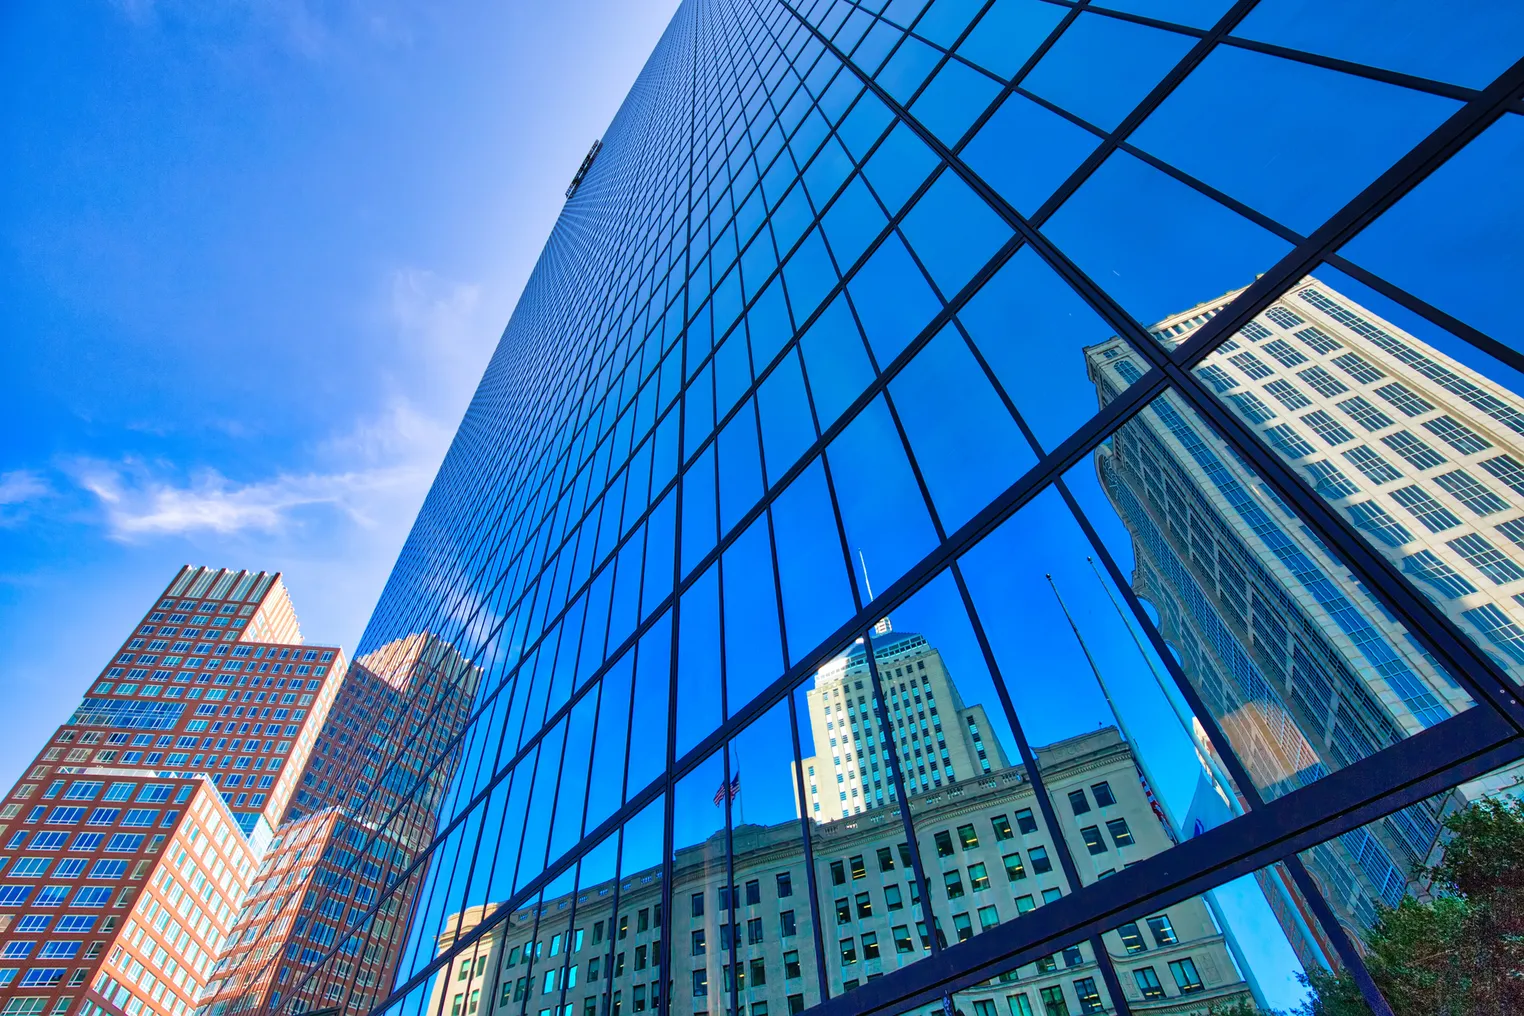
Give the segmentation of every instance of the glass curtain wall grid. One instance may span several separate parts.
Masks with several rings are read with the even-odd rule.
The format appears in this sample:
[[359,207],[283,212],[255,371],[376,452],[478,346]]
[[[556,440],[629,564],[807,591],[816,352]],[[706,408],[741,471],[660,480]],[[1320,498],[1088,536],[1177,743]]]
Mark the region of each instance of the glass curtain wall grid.
[[[678,11],[561,215],[386,586],[358,655],[419,635],[449,647],[458,695],[401,696],[393,708],[421,723],[468,698],[439,745],[381,737],[365,794],[401,795],[373,816],[371,836],[408,847],[353,854],[380,896],[329,918],[328,945],[307,957],[271,956],[281,1011],[371,1007],[356,958],[396,950],[395,977],[373,1010],[413,1015],[940,1011],[944,997],[969,1013],[1125,1013],[1272,997],[1288,966],[1344,968],[1377,1014],[1390,1011],[1361,962],[1361,935],[1437,850],[1446,814],[1519,784],[1524,664],[1524,340],[1509,301],[1524,210],[1511,170],[1524,152],[1524,18],[1509,6],[1043,0],[689,0]],[[1284,940],[1271,959],[1236,930],[1251,908],[1271,914]]]

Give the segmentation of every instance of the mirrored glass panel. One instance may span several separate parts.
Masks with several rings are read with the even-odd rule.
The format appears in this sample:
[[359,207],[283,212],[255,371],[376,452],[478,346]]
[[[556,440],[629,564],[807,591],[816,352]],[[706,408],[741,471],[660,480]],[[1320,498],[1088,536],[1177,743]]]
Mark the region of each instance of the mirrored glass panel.
[[[1428,820],[1414,815],[1415,806],[1350,831],[1299,854],[1315,885],[1331,901],[1339,902],[1340,930],[1366,958],[1365,964],[1377,989],[1388,995],[1417,991],[1425,1006],[1485,1006],[1512,990],[1499,975],[1507,945],[1506,932],[1476,920],[1476,915],[1494,906],[1511,907],[1514,862],[1505,860],[1495,847],[1517,840],[1524,822],[1517,800],[1520,774],[1516,763],[1463,784],[1447,801],[1432,801]],[[1358,985],[1350,973],[1335,962],[1324,969],[1308,968],[1314,996],[1333,1003],[1360,997]],[[1442,828],[1446,850],[1426,850],[1410,829],[1415,821]],[[1358,881],[1341,874],[1352,861],[1370,876]],[[1418,953],[1405,944],[1421,935],[1435,947]],[[1454,950],[1455,961],[1440,961]]]
[[[1248,1012],[1294,1011],[1309,1002],[1308,973],[1341,968],[1341,963],[1287,867],[1277,863],[1166,907],[1160,907],[1105,932],[1101,938],[1124,997],[1135,1011]],[[1186,819],[1194,825],[1209,823],[1225,802],[1198,797]]]
[[921,861],[909,835],[901,803],[902,773],[892,734],[895,722],[883,709],[867,659],[867,642],[860,638],[823,664],[793,695],[799,747],[801,783],[807,808],[824,976],[829,994],[838,995],[921,959],[936,948],[922,903]]

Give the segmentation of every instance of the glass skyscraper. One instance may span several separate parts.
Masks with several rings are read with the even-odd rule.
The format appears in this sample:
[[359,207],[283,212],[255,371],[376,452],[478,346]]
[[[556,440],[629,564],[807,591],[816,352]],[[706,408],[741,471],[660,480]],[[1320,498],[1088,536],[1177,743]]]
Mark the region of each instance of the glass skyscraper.
[[[1517,793],[1524,713],[1515,695],[1524,666],[1524,340],[1505,294],[1517,280],[1524,23],[1508,8],[1167,0],[686,0],[576,181],[354,656],[434,645],[356,715],[355,743],[326,742],[323,786],[303,786],[296,806],[312,812],[250,889],[290,947],[239,953],[261,1007],[434,1016],[949,1012],[972,1016],[1205,1011],[1214,1004],[1275,1001],[1296,965],[1346,967],[1376,1013],[1387,1011],[1361,960],[1362,935],[1438,848],[1443,817],[1479,795]],[[307,842],[325,843],[319,881],[303,863]],[[340,907],[305,886],[350,886]]]

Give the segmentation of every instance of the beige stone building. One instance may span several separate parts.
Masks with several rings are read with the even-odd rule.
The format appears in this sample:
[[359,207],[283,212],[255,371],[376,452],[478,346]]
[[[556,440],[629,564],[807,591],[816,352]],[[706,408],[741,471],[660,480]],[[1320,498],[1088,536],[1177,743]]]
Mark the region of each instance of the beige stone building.
[[[738,826],[731,834],[732,877],[727,881],[725,834],[678,849],[672,869],[670,943],[662,943],[664,884],[660,867],[639,871],[508,915],[440,970],[433,984],[429,1016],[630,1014],[655,1010],[666,986],[674,1015],[721,1014],[732,1010],[756,1016],[785,1016],[820,1002],[820,964],[833,996],[929,955],[932,934],[949,947],[1058,899],[1070,891],[1055,853],[1055,835],[1065,837],[1087,884],[1172,845],[1169,834],[1154,813],[1129,749],[1112,727],[1038,749],[1038,760],[1063,828],[1048,829],[1023,768],[1003,766],[913,797],[909,807],[929,889],[931,924],[915,884],[898,808],[879,808],[835,821]],[[1212,1005],[1250,996],[1206,905],[1192,899],[1102,936],[1134,1011],[1205,1012]],[[968,1016],[1103,1012],[1113,1010],[1088,941],[959,994],[956,1003]],[[487,906],[453,916],[436,944],[441,953],[495,910]],[[808,826],[818,901],[812,902],[800,826]],[[816,949],[812,922],[819,916],[824,957]],[[669,947],[671,970],[662,977],[662,955]],[[909,659],[927,659],[925,644]]]

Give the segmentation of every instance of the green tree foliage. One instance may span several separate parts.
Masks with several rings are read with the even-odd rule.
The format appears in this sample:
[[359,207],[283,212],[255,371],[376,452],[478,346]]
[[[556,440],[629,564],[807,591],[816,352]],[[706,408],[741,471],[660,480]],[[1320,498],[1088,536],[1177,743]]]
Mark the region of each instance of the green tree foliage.
[[[1495,1016],[1524,1012],[1524,803],[1489,798],[1452,815],[1445,824],[1452,835],[1440,864],[1414,873],[1431,884],[1431,898],[1425,902],[1406,897],[1396,908],[1381,908],[1378,919],[1366,938],[1366,967],[1397,1016]],[[1370,1011],[1348,974],[1313,971],[1306,979],[1312,994],[1300,1016],[1369,1016]]]
[[1206,1016],[1272,1016],[1250,1001],[1240,999],[1226,1005],[1214,1004],[1208,1008]]

